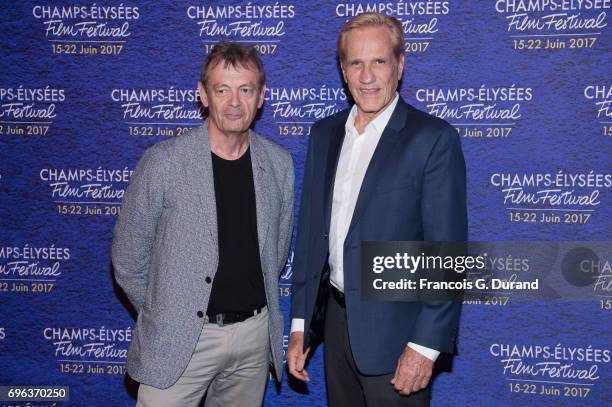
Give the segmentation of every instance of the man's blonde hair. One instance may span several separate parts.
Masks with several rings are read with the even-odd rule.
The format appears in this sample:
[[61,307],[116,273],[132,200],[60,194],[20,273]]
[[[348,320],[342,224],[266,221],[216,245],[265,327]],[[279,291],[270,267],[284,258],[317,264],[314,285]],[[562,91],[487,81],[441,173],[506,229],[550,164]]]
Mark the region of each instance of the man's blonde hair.
[[340,32],[337,41],[338,53],[341,64],[345,62],[346,54],[346,37],[351,30],[367,27],[385,26],[389,31],[394,55],[398,60],[404,51],[404,33],[400,22],[395,17],[373,12],[366,12],[355,16],[345,23]]

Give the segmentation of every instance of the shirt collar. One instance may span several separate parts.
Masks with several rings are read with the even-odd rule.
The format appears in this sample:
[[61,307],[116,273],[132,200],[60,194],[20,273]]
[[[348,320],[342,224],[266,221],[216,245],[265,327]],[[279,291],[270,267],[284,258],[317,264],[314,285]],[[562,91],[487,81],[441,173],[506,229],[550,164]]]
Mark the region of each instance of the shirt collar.
[[[365,130],[367,130],[371,125],[378,134],[382,134],[390,119],[399,99],[399,94],[396,92],[395,96],[392,102],[373,120],[366,126]],[[358,133],[354,125],[357,114],[357,105],[355,104],[351,109],[350,113],[348,117],[345,125],[345,129],[347,133],[353,132],[358,135]]]

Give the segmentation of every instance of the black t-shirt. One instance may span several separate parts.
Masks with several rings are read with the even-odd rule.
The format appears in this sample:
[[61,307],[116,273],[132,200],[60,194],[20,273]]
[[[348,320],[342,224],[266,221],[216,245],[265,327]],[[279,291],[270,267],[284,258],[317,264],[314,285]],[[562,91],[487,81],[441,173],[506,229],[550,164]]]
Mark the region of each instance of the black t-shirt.
[[250,147],[238,160],[225,160],[212,153],[212,158],[217,214],[218,231],[219,265],[214,279],[208,307],[208,314],[250,311],[267,304],[258,244],[255,192],[250,151]]

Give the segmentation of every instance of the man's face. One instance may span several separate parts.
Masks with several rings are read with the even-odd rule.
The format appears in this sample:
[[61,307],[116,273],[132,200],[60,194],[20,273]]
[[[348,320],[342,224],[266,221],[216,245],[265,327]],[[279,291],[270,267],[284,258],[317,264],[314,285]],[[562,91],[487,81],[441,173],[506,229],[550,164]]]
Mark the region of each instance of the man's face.
[[202,83],[198,85],[201,99],[203,104],[209,111],[208,119],[209,125],[209,131],[217,131],[227,136],[244,134],[249,129],[258,109],[262,106],[264,99],[265,85],[258,89],[259,76],[257,71],[238,66],[234,67],[230,65],[226,67],[223,61],[221,61],[208,72],[208,83],[206,91]]
[[403,72],[403,66],[404,60],[402,55],[399,60],[394,56],[393,51],[390,32],[386,27],[372,26],[351,30],[346,36],[346,59],[341,63],[343,76],[357,105],[359,116],[369,122],[374,118],[392,102]]

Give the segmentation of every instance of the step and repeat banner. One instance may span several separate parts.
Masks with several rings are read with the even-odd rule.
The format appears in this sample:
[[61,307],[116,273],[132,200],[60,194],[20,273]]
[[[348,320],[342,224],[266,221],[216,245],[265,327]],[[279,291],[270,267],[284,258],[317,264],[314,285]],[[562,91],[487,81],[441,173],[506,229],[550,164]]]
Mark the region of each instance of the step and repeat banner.
[[[255,124],[256,131],[286,147],[293,156],[296,172],[296,215],[309,132],[313,123],[350,105],[336,58],[336,35],[345,21],[360,12],[373,10],[396,16],[402,21],[406,42],[406,67],[400,93],[410,104],[448,121],[459,131],[468,168],[469,239],[481,241],[612,241],[612,0],[364,1],[114,1],[95,2],[63,1],[2,1],[0,41],[0,385],[49,385],[69,387],[70,401],[1,402],[0,406],[134,406],[137,384],[125,376],[126,355],[136,322],[121,291],[113,281],[110,257],[112,234],[124,193],[139,157],[154,143],[183,134],[203,121],[196,89],[201,63],[217,41],[225,39],[255,44],[263,57],[268,83],[263,111]],[[512,293],[496,293],[463,305],[456,357],[439,361],[432,402],[434,406],[603,406],[612,404],[612,283],[595,285],[593,299],[580,301],[513,301]],[[265,406],[326,406],[321,347],[317,349],[308,367],[312,382],[306,386],[284,379],[280,387],[269,381]],[[285,315],[288,339],[293,251],[280,281],[281,305]],[[521,258],[493,258],[495,269],[519,272],[524,265]],[[612,276],[611,258],[582,265],[601,276]]]

